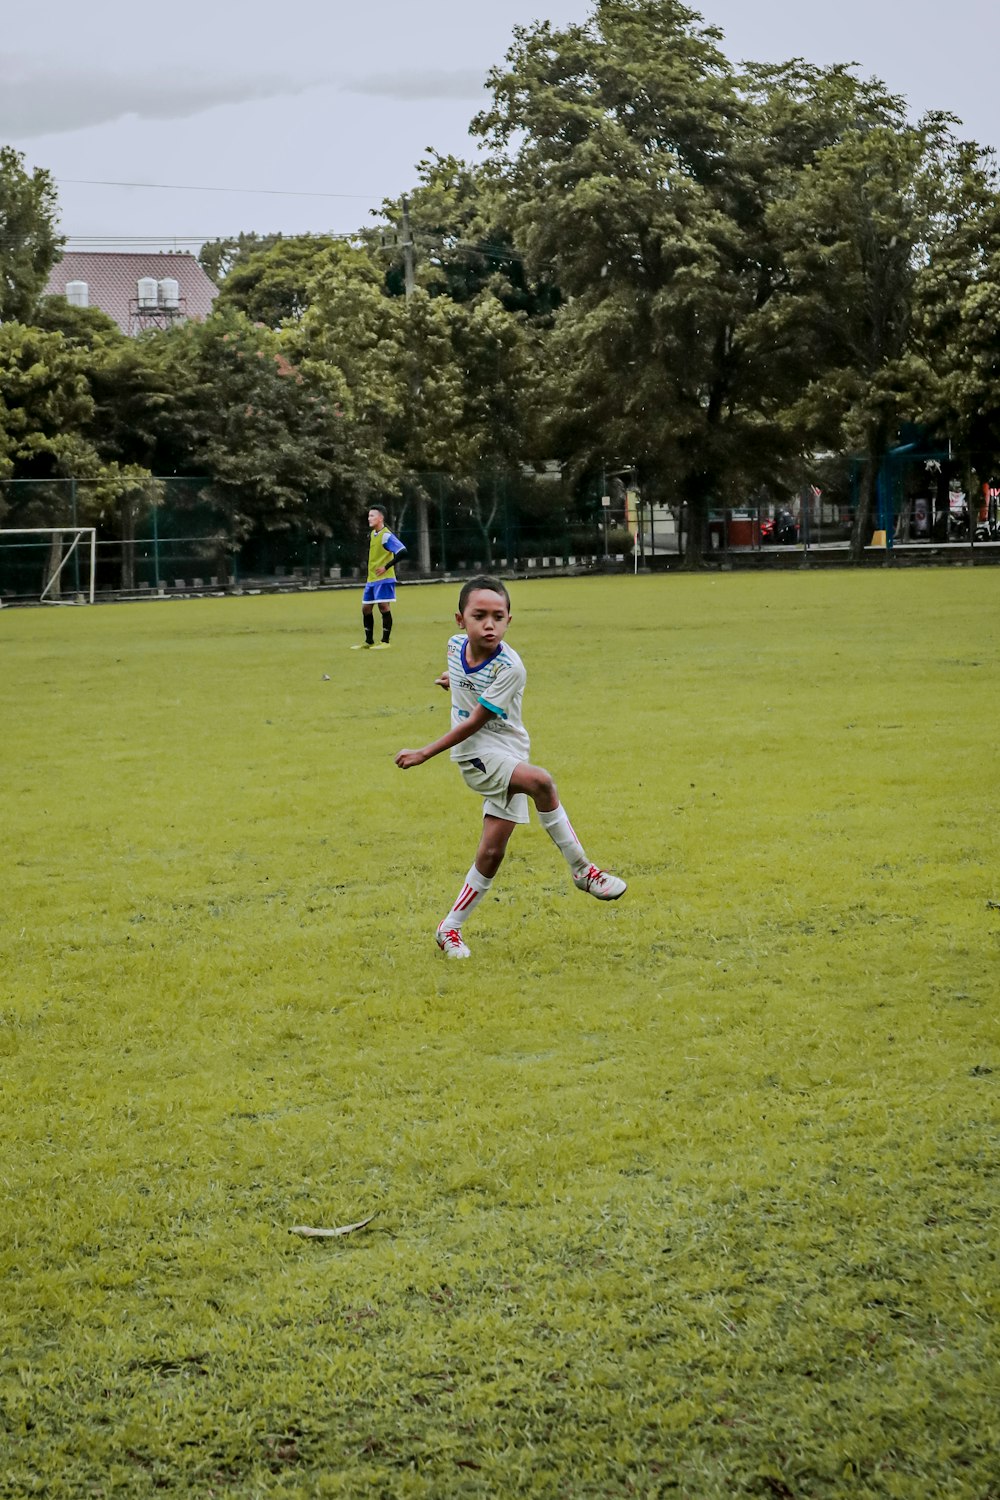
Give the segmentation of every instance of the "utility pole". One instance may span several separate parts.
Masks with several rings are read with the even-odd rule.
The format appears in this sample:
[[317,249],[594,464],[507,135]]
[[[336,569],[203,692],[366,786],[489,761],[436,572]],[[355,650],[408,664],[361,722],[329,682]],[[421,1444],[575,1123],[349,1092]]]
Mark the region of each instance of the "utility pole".
[[[414,247],[410,223],[408,196],[404,194],[401,199],[402,219],[401,229],[402,237],[401,249],[403,253],[405,297],[408,306],[416,287],[415,276]],[[431,572],[429,521],[426,495],[418,483],[416,499],[418,542],[417,553],[419,570],[425,574]],[[419,379],[414,375],[412,395],[419,387]]]
[[410,299],[415,289],[414,248],[409,217],[409,203],[408,196],[404,194],[401,199],[402,213],[402,248],[404,259],[404,279],[406,300]]
[[602,459],[601,491],[602,490],[601,498],[604,545],[602,562],[606,564],[608,560],[608,516],[611,503],[611,497],[608,491],[606,469]]

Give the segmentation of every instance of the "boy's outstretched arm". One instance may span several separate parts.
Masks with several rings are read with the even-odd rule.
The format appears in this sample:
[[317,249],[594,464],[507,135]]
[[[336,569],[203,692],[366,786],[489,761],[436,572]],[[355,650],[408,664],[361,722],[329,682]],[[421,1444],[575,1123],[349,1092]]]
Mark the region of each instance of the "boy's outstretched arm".
[[481,729],[494,716],[481,704],[477,704],[467,719],[439,739],[421,749],[415,750],[403,749],[395,755],[395,764],[402,769],[412,768],[466,740]]

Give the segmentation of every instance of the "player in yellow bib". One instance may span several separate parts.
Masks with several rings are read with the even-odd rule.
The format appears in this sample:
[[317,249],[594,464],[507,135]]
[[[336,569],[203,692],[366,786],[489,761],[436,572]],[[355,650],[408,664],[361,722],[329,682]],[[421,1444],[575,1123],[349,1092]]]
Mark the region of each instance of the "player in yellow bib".
[[[368,524],[371,529],[366,583],[363,596],[362,610],[365,641],[352,649],[380,649],[389,646],[393,622],[391,607],[396,597],[396,561],[406,548],[386,525],[384,512],[379,507],[372,507],[368,513]],[[382,639],[377,647],[374,641],[374,608],[377,603],[382,619]]]

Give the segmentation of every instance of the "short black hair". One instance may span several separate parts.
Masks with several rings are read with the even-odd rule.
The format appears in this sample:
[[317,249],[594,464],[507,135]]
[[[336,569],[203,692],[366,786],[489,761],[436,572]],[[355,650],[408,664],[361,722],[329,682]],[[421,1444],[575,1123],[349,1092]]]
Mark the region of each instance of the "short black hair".
[[458,613],[463,613],[472,592],[481,589],[491,591],[503,596],[507,605],[508,612],[510,612],[510,598],[507,588],[499,579],[486,575],[479,575],[467,581],[462,587],[459,598]]

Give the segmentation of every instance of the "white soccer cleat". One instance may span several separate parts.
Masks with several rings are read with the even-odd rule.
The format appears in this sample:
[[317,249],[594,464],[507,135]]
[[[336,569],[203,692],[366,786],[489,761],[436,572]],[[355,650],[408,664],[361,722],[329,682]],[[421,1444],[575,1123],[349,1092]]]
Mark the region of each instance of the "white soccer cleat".
[[578,889],[587,892],[599,900],[617,900],[624,894],[627,888],[626,882],[618,877],[593,865],[590,865],[572,877]]
[[470,950],[463,940],[460,929],[454,928],[445,929],[443,922],[438,928],[436,934],[436,941],[438,946],[448,959],[465,959],[471,956]]

